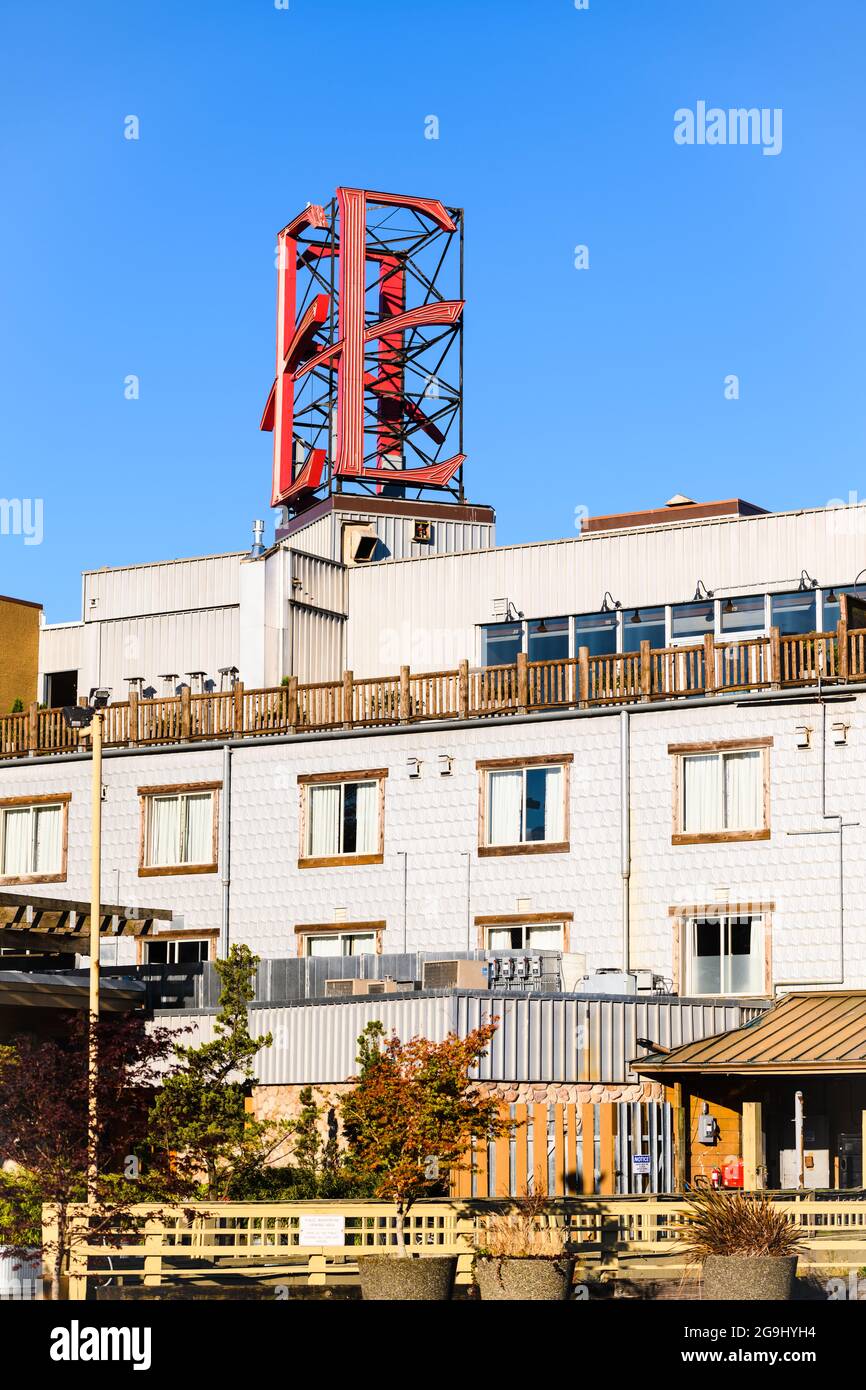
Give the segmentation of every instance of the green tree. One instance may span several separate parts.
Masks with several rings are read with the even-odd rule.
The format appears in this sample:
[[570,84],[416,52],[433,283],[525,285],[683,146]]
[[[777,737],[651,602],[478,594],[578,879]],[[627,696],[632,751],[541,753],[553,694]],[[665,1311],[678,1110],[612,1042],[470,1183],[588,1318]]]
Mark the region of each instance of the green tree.
[[404,1044],[393,1034],[387,1039],[381,1021],[368,1023],[358,1039],[359,1076],[339,1105],[347,1147],[346,1170],[358,1180],[371,1180],[377,1196],[395,1201],[399,1213],[403,1253],[407,1253],[407,1215],[413,1203],[423,1197],[442,1193],[448,1173],[464,1162],[471,1139],[490,1140],[503,1131],[496,1100],[470,1079],[470,1072],[486,1052],[498,1024],[495,1019],[461,1038],[451,1033],[439,1044],[418,1036]]
[[178,1045],[175,1050],[179,1069],[165,1081],[151,1112],[150,1137],[153,1144],[175,1154],[175,1169],[184,1178],[191,1192],[204,1177],[207,1198],[223,1197],[237,1174],[250,1175],[261,1170],[290,1133],[290,1122],[256,1121],[246,1107],[253,1088],[253,1061],[260,1051],[272,1044],[272,1034],[253,1037],[249,1029],[248,1005],[254,997],[254,977],[259,958],[245,945],[233,945],[227,959],[214,963],[222,985],[212,1041],[190,1047]]

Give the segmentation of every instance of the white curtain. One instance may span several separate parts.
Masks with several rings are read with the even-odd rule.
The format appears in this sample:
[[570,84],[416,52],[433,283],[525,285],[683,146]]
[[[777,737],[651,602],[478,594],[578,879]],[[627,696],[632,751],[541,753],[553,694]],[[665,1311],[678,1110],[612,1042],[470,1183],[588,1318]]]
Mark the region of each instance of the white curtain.
[[763,820],[762,807],[763,794],[762,755],[759,749],[724,755],[726,829],[735,830],[760,829]]
[[307,955],[311,957],[330,957],[342,955],[341,939],[339,935],[332,936],[324,934],[320,936],[311,936],[306,939],[307,945]]
[[308,805],[310,822],[309,839],[309,852],[312,857],[332,857],[340,854],[341,844],[341,787],[337,785],[315,786],[309,787],[309,801]]
[[3,814],[3,862],[2,871],[4,876],[21,876],[30,872],[32,829],[30,808],[7,809]]
[[189,864],[209,864],[213,862],[213,793],[186,796],[185,837],[183,862]]
[[563,772],[561,768],[554,768],[546,770],[545,777],[544,838],[547,843],[561,843],[564,839]]
[[353,955],[374,954],[376,943],[374,934],[363,934],[351,936],[345,939],[346,943],[345,954]]
[[154,867],[176,865],[179,861],[179,850],[180,802],[178,797],[153,797],[150,801],[150,827],[148,864]]
[[535,950],[546,950],[561,951],[563,943],[563,931],[560,925],[546,925],[544,926],[531,926],[526,929],[526,947]]
[[58,806],[38,807],[35,812],[35,828],[34,873],[46,875],[60,873],[62,866],[62,846],[61,842],[62,820],[62,808]]
[[683,760],[683,832],[687,834],[711,833],[722,829],[722,789],[720,760],[717,754],[686,756]]
[[488,845],[515,845],[521,843],[522,833],[522,808],[524,775],[522,771],[505,771],[488,773],[489,786],[488,829]]
[[358,784],[357,789],[356,812],[356,853],[361,854],[372,854],[378,852],[378,816],[379,786],[377,782]]
[[489,950],[497,950],[501,949],[510,950],[512,947],[512,932],[510,928],[500,928],[496,929],[489,929],[487,945]]

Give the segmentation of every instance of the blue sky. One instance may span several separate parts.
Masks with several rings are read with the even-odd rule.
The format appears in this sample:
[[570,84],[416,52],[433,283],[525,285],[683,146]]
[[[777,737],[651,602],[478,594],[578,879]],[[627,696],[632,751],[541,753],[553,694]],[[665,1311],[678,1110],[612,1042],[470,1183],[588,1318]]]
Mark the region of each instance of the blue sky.
[[[80,616],[80,569],[246,547],[252,519],[269,513],[270,438],[257,430],[274,363],[274,233],[308,201],[326,201],[339,183],[425,194],[467,208],[466,427],[468,495],[497,507],[501,542],[573,534],[576,507],[595,513],[659,504],[677,490],[699,498],[739,495],[777,509],[863,494],[866,299],[862,267],[866,107],[861,98],[866,9],[861,0],[593,0],[580,12],[571,0],[296,0],[282,11],[270,0],[7,2],[0,24],[0,498],[44,499],[43,543],[0,534],[0,591],[43,601],[51,622]],[[755,146],[678,146],[673,139],[675,110],[698,105],[783,109],[783,147],[775,158]],[[124,399],[124,378],[140,376],[140,400]],[[139,116],[140,140],[124,139],[125,116]],[[589,270],[574,269],[574,246],[589,246]],[[425,116],[439,117],[440,139],[424,139]],[[725,377],[739,376],[739,400],[725,399]]]

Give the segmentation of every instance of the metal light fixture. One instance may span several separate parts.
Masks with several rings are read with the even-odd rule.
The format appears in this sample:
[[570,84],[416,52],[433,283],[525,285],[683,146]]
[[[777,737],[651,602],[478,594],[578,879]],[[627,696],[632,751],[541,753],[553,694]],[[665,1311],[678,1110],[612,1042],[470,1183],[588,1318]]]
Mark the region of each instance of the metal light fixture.
[[824,598],[825,603],[836,604],[838,600],[834,587],[831,588]]
[[621,603],[613,598],[609,591],[605,591],[600,611],[604,613],[621,609]]
[[818,586],[818,581],[810,577],[807,571],[802,569],[798,588],[798,592],[806,592],[810,589],[816,589]]
[[714,595],[714,591],[708,590],[701,579],[699,579],[695,591],[693,602],[699,602],[705,600],[711,600]]
[[642,620],[641,618],[639,609],[636,609],[630,620],[629,620],[631,624],[640,624]]
[[79,730],[89,727],[94,715],[94,710],[88,706],[72,705],[63,707],[63,717],[67,727],[73,730]]
[[733,601],[731,597],[728,597],[722,609],[723,613],[727,615],[732,614],[735,610]]

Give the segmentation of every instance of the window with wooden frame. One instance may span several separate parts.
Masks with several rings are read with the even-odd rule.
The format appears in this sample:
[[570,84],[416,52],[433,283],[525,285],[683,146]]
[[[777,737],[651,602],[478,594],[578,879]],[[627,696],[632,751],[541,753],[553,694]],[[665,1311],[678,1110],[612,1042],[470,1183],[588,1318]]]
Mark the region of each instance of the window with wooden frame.
[[384,798],[387,769],[304,775],[298,777],[300,792],[300,851],[298,863],[301,868],[382,863],[384,856]]
[[160,936],[145,939],[143,943],[144,953],[144,963],[151,964],[155,963],[171,965],[191,964],[209,961],[212,957],[215,943],[207,937],[192,937],[187,935],[174,937]]
[[139,876],[154,876],[218,872],[218,805],[221,782],[138,787],[140,802],[140,825]]
[[769,751],[773,742],[772,737],[668,746],[673,759],[673,823],[672,844],[677,845],[770,839]]
[[69,793],[0,799],[0,880],[4,885],[65,881],[67,876],[68,809],[71,798]]
[[772,995],[772,915],[774,904],[770,902],[742,902],[738,903],[707,903],[669,909],[674,921],[674,987],[676,992],[689,996],[764,997]]
[[569,848],[569,796],[571,753],[513,760],[479,761],[476,765],[480,775],[479,796],[479,856],[553,852],[567,852]]
[[489,950],[523,950],[567,952],[570,948],[570,935],[573,918],[573,912],[560,913],[530,913],[481,916],[475,918],[479,948]]
[[383,933],[386,925],[384,920],[317,924],[301,924],[295,927],[297,939],[297,955],[303,957],[339,957],[366,954],[381,954]]

